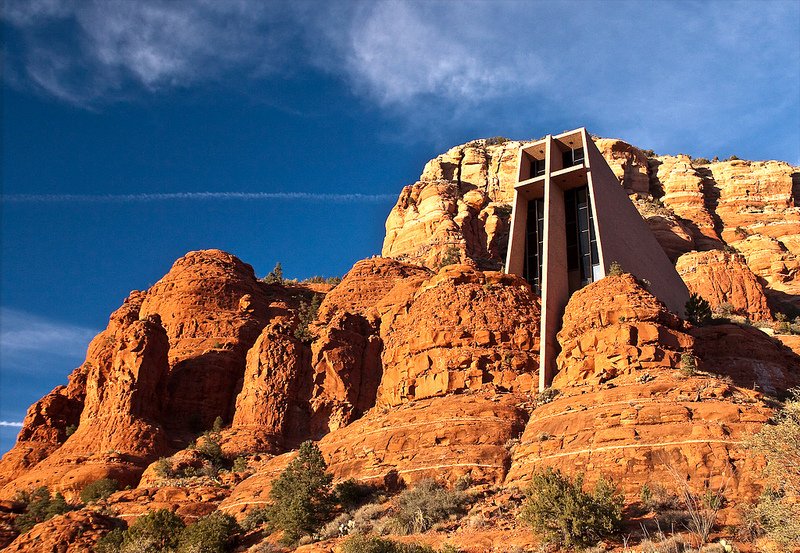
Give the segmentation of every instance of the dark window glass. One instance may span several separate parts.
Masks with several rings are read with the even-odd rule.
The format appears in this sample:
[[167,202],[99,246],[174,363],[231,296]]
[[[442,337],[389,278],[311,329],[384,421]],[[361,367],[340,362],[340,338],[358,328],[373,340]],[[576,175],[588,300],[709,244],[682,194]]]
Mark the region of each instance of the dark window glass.
[[582,163],[584,159],[584,152],[583,148],[576,148],[578,149],[573,149],[563,152],[562,156],[563,166],[565,168],[571,167]]
[[531,166],[531,178],[543,175],[545,172],[545,160],[533,159]]
[[592,211],[587,186],[566,191],[564,195],[565,205],[566,236],[567,250],[567,260],[568,272],[578,272],[578,281],[583,286],[593,281],[593,274],[592,267],[599,263]]
[[527,222],[525,248],[524,278],[529,282],[536,293],[540,293],[542,281],[542,269],[544,238],[544,199],[532,200],[528,202]]

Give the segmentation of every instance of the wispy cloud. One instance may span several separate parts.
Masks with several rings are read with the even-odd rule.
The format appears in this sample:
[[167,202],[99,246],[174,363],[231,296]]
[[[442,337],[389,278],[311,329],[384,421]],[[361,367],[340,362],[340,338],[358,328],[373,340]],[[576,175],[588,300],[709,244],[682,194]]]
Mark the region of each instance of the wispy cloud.
[[0,196],[0,201],[7,203],[50,203],[67,202],[90,203],[126,203],[171,201],[246,200],[266,200],[320,202],[349,203],[372,203],[396,201],[396,194],[368,194],[352,193],[346,194],[295,192],[180,192],[178,193],[153,193],[110,195],[86,195],[64,194],[45,195],[27,194],[13,194]]
[[[6,0],[4,20],[14,31],[6,46],[6,76],[10,81],[85,106],[213,82],[270,91],[269,79],[311,69],[329,74],[413,131],[418,140],[430,140],[450,128],[469,136],[492,128],[526,136],[535,132],[586,125],[599,133],[621,135],[652,148],[675,148],[688,141],[710,149],[741,143],[789,121],[796,126],[800,101],[800,50],[791,47],[800,31],[800,4],[795,0],[643,3],[625,0],[614,2],[425,2],[386,0],[347,3],[186,0]],[[797,157],[797,135],[782,139],[774,132],[788,159]]]
[[0,420],[0,427],[14,427],[21,428],[24,424],[20,421],[10,421]]
[[30,353],[40,353],[65,357],[80,358],[85,354],[88,343],[97,334],[96,330],[72,324],[54,321],[14,309],[4,307],[0,309],[0,354],[1,358],[26,356],[30,360]]

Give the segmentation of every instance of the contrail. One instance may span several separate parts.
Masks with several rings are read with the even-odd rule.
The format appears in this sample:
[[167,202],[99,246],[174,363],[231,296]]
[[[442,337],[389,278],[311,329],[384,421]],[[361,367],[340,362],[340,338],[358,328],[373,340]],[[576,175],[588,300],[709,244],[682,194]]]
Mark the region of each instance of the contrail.
[[7,203],[46,203],[69,202],[92,203],[115,203],[154,202],[176,200],[204,201],[209,200],[267,200],[290,201],[330,202],[343,203],[365,203],[393,201],[397,199],[397,194],[372,194],[350,193],[341,194],[329,193],[294,192],[178,192],[176,193],[155,193],[107,195],[65,194],[12,194],[0,196],[0,201]]
[[23,423],[22,422],[10,421],[6,421],[2,420],[4,421],[0,421],[0,427],[22,427]]

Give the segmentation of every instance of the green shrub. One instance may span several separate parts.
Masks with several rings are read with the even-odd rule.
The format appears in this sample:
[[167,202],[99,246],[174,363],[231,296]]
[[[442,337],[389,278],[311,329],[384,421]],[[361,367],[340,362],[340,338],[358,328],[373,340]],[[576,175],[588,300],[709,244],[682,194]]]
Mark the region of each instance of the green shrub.
[[64,513],[71,509],[60,492],[52,496],[46,487],[40,487],[31,491],[20,491],[15,495],[14,500],[25,505],[24,512],[17,516],[14,522],[15,526],[20,533],[24,533],[28,531],[37,524]]
[[420,533],[429,529],[436,523],[446,519],[452,515],[464,514],[468,496],[462,491],[456,490],[448,490],[434,480],[428,479],[419,482],[415,488],[403,492],[395,499],[395,512],[391,518],[391,524],[398,534]]
[[99,539],[93,549],[94,553],[116,553],[120,552],[122,544],[126,534],[125,530],[122,528],[116,528]]
[[504,144],[510,140],[509,138],[502,136],[496,136],[485,139],[485,143],[487,146],[496,145],[500,145]]
[[342,553],[437,553],[434,549],[428,546],[424,545],[409,543],[401,543],[393,540],[372,536],[355,535],[349,538],[342,544],[341,549]]
[[229,550],[233,544],[234,539],[240,529],[233,516],[217,511],[188,526],[181,532],[177,552],[182,553],[223,553]]
[[174,513],[166,509],[161,509],[156,511],[152,511],[140,517],[125,532],[121,547],[121,551],[125,553],[129,551],[153,552],[172,551],[178,546],[181,533],[185,527],[183,521]]
[[171,458],[165,457],[161,457],[156,462],[154,468],[155,474],[161,478],[174,478],[176,475],[172,465]]
[[685,313],[687,318],[692,324],[700,326],[704,325],[710,322],[712,318],[712,312],[709,302],[704,299],[696,293],[692,293],[685,305]]
[[592,494],[583,491],[583,478],[580,474],[574,481],[551,469],[534,474],[520,518],[536,532],[542,534],[546,540],[559,545],[586,547],[596,544],[599,540],[619,532],[622,519],[623,498],[609,481],[600,478]]
[[81,501],[85,504],[91,503],[98,500],[105,499],[118,490],[118,483],[115,479],[104,478],[95,481],[85,486],[80,494]]
[[255,530],[269,523],[269,510],[265,507],[257,507],[248,511],[240,526],[246,531],[250,531]]
[[332,506],[331,482],[333,477],[326,472],[327,466],[318,447],[313,442],[307,441],[301,445],[297,456],[274,482],[269,494],[272,504],[267,507],[266,517],[271,526],[276,530],[284,530],[283,543],[294,543],[304,534],[312,533],[329,519]]
[[681,367],[680,372],[686,376],[694,376],[697,371],[697,364],[695,356],[691,353],[687,352],[683,352],[681,356]]
[[460,263],[461,261],[461,252],[458,247],[453,246],[449,246],[444,252],[440,258],[438,268],[440,269],[447,266]]
[[77,429],[77,426],[73,424],[74,425],[68,425],[65,429],[65,434],[66,438],[68,438],[72,435],[74,434]]
[[261,280],[267,284],[284,284],[284,280],[281,263],[279,261],[272,271],[266,276]]
[[218,433],[213,431],[204,433],[202,439],[198,441],[197,447],[197,451],[216,468],[218,469],[224,465],[226,461],[219,440],[220,437]]
[[657,154],[651,149],[646,149],[641,152],[648,158],[652,158],[656,157]]
[[240,472],[244,472],[248,470],[248,464],[246,456],[239,456],[235,458],[235,459],[232,465],[232,471],[236,473]]
[[795,388],[779,412],[753,436],[747,440],[746,447],[765,456],[766,462],[766,470],[773,488],[762,495],[758,502],[750,511],[750,519],[756,523],[761,531],[771,538],[782,543],[800,543],[800,504],[791,499],[800,496],[800,389]]
[[620,264],[616,261],[612,261],[609,267],[608,276],[622,276],[625,272]]
[[310,329],[310,325],[317,317],[320,304],[320,300],[318,295],[314,294],[310,304],[301,301],[298,311],[298,317],[299,321],[294,333],[295,337],[299,340],[307,343],[312,341],[314,337]]

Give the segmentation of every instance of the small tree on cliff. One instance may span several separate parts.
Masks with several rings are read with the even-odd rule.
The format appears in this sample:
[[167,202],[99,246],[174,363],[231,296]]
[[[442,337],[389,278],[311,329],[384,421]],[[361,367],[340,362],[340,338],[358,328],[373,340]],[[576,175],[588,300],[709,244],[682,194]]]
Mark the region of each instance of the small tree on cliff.
[[299,322],[294,334],[297,339],[303,342],[310,342],[314,337],[310,330],[310,324],[316,319],[320,305],[320,300],[318,295],[314,294],[310,303],[301,302],[298,311],[298,316]]
[[281,263],[277,262],[274,268],[262,281],[268,284],[283,284],[284,280],[283,275]]
[[698,294],[692,293],[685,305],[685,311],[687,319],[693,324],[700,326],[707,324],[712,318],[712,311],[709,302],[704,299]]
[[326,472],[327,465],[318,447],[310,440],[300,446],[297,457],[290,463],[273,485],[270,491],[271,505],[267,507],[267,519],[274,529],[283,530],[283,542],[294,543],[304,534],[311,533],[328,520],[333,503],[331,489],[332,476]]

